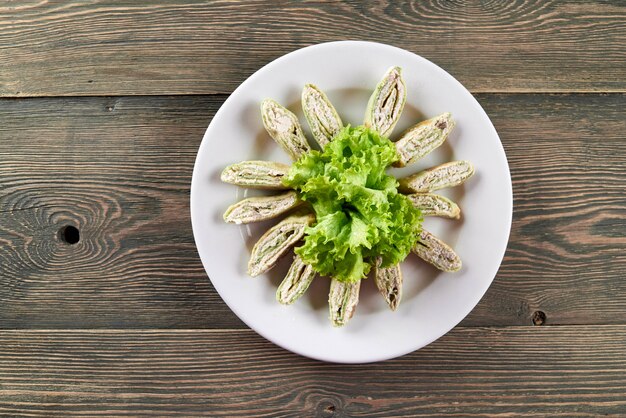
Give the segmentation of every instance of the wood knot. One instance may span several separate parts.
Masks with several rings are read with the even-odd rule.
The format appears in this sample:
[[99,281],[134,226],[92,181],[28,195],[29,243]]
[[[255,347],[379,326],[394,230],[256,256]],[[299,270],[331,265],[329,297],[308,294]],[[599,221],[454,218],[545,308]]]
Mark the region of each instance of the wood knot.
[[540,311],[535,311],[532,315],[532,321],[534,325],[539,326],[543,325],[546,321],[546,315],[544,312]]
[[80,231],[74,226],[69,225],[62,227],[59,231],[59,237],[62,242],[72,245],[78,243],[80,240]]
[[334,403],[330,401],[324,401],[319,404],[318,409],[318,416],[324,417],[325,418],[329,418],[336,417],[337,406]]

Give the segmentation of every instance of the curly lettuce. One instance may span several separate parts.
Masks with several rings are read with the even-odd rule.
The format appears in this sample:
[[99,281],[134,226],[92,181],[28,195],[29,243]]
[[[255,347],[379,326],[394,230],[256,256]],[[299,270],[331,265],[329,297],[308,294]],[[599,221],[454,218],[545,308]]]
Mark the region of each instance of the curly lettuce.
[[316,223],[307,228],[303,246],[296,249],[296,253],[319,273],[346,282],[354,282],[366,277],[377,256],[382,257],[382,266],[389,266],[404,260],[416,241],[421,229],[422,217],[419,209],[415,208],[406,196],[398,193],[396,179],[386,173],[386,168],[398,159],[393,143],[375,131],[362,126],[353,127],[347,126],[342,129],[322,151],[312,151],[304,155],[294,164],[283,181],[285,185],[298,191],[301,199],[310,203],[316,214]]

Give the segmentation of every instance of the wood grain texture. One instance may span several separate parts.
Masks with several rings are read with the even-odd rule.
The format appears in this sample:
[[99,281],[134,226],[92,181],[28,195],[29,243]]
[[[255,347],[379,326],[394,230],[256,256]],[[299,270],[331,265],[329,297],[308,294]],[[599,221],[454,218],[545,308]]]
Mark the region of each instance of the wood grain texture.
[[[231,326],[240,322],[228,312],[208,281],[195,249],[189,215],[189,188],[195,154],[207,125],[224,98],[136,98],[4,100],[0,105],[0,214],[0,326],[7,328],[26,326],[63,327],[121,327],[154,326],[166,328],[184,326],[211,327],[214,321]],[[77,226],[81,233],[81,241],[71,246],[59,240],[58,230],[67,225]]]
[[205,94],[228,93],[262,65],[290,51],[316,43],[348,39],[360,39],[388,43],[417,53],[444,67],[474,92],[505,92],[626,91],[626,6],[623,2],[519,0],[514,1],[456,2],[433,0],[422,2],[386,2],[204,1],[172,0],[166,2],[84,1],[66,2],[11,1],[0,4],[0,96]]
[[[239,328],[244,326],[229,310],[208,282],[195,250],[189,216],[189,185],[196,151],[207,124],[225,97],[183,96],[173,97],[72,98],[62,99],[5,99],[0,102],[0,328]],[[515,212],[509,248],[495,282],[478,306],[462,324],[466,326],[499,325],[530,325],[534,311],[546,313],[546,324],[626,324],[626,238],[624,181],[626,177],[625,95],[523,95],[478,95],[496,127],[507,151],[514,184]],[[57,231],[67,224],[79,227],[82,241],[70,246],[58,240]]]
[[548,324],[617,324],[626,322],[625,301],[617,295],[626,291],[626,195],[623,188],[626,183],[626,120],[624,112],[626,95],[528,95],[522,96],[490,95],[478,97],[499,133],[507,155],[513,182],[514,216],[508,248],[497,278],[478,308],[464,321],[463,325],[527,323],[536,311],[545,312]]
[[38,416],[212,416],[305,417],[474,416],[624,416],[626,412],[626,326],[577,326],[561,327],[458,328],[426,348],[392,361],[367,365],[336,365],[309,360],[282,350],[250,331],[0,331],[0,414]]

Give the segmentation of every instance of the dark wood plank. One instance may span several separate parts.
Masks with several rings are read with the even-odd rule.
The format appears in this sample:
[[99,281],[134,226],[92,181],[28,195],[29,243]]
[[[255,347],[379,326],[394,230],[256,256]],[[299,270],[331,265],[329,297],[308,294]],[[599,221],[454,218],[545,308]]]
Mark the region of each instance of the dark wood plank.
[[228,93],[263,64],[294,49],[321,42],[349,39],[362,39],[392,44],[425,56],[448,70],[474,92],[565,91],[626,91],[626,57],[623,46],[626,42],[626,5],[622,2],[521,0],[501,2],[468,2],[464,4],[433,0],[424,2],[309,2],[281,1],[199,2],[184,0],[171,0],[166,2],[84,1],[68,2],[6,2],[0,5],[0,96],[179,94]]
[[[0,102],[0,186],[0,326],[9,328],[25,326],[62,327],[209,327],[213,324],[239,326],[239,321],[225,307],[211,286],[197,255],[191,229],[189,210],[189,188],[195,154],[207,125],[224,97],[127,99],[126,98],[7,100]],[[77,227],[82,237],[76,245],[68,245],[59,238],[59,231],[68,224]]]
[[626,141],[624,136],[626,96],[554,95],[528,95],[524,96],[490,95],[477,97],[490,116],[503,141],[512,174],[514,194],[514,219],[507,253],[496,280],[479,306],[465,321],[463,325],[529,323],[535,312],[545,313],[547,324],[563,324],[626,323],[625,299],[617,295],[626,291],[626,195],[623,188],[626,183]]
[[626,326],[569,326],[561,327],[458,328],[424,349],[395,360],[369,365],[336,365],[309,360],[282,350],[250,331],[0,331],[0,414],[39,416],[223,416],[304,417],[475,416],[624,416],[626,412]]
[[[189,216],[189,185],[195,154],[206,126],[225,97],[182,96],[172,97],[74,98],[60,99],[11,99],[0,102],[0,328],[235,328],[244,327],[217,295],[207,279],[195,251]],[[626,238],[624,180],[626,176],[625,95],[522,95],[482,95],[478,97],[497,127],[506,148],[514,182],[515,210],[510,245],[499,275],[483,300],[463,324],[467,326],[531,324],[533,312],[544,311],[547,324],[626,324]],[[58,239],[58,231],[67,224],[80,228],[81,242],[70,246]]]

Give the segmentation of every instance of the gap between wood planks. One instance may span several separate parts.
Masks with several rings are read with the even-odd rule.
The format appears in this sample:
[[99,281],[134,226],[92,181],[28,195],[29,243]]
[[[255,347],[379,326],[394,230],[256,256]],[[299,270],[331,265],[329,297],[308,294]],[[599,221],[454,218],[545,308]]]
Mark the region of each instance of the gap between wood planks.
[[[198,93],[146,94],[88,94],[82,95],[78,94],[64,95],[52,94],[54,95],[4,95],[0,94],[0,101],[5,100],[46,99],[64,99],[79,98],[83,99],[94,98],[124,98],[126,97],[141,98],[184,97],[222,97],[226,98],[232,94],[232,92]],[[529,90],[524,89],[514,90],[487,90],[473,89],[468,91],[473,95],[557,95],[621,95],[626,94],[626,89],[585,90],[580,89],[570,90]]]

